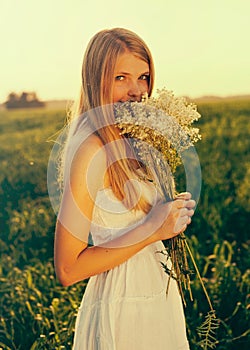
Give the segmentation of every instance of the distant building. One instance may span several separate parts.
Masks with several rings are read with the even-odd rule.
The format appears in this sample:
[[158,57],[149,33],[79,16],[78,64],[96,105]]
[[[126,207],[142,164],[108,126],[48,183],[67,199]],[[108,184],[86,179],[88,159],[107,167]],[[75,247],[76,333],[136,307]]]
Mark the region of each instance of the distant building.
[[22,92],[20,96],[17,94],[13,92],[8,95],[7,101],[4,104],[7,109],[22,108],[28,108],[45,107],[45,103],[39,100],[35,92]]

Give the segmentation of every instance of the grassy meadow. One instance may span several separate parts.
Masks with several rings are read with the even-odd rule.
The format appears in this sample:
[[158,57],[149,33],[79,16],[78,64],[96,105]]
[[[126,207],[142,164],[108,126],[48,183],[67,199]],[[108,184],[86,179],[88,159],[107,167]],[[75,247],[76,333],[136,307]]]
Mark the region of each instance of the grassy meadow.
[[[65,120],[65,112],[61,110],[35,109],[33,110],[0,111],[0,246],[1,255],[0,266],[0,349],[9,350],[20,349],[71,349],[75,317],[86,283],[82,282],[67,288],[60,286],[56,280],[53,265],[53,242],[55,215],[51,207],[47,192],[47,167],[48,159],[57,131],[61,129]],[[186,233],[201,273],[220,322],[217,337],[216,349],[223,350],[250,349],[249,314],[249,288],[250,284],[249,263],[250,183],[250,99],[226,100],[198,103],[198,109],[203,116],[197,124],[201,131],[202,139],[197,145],[196,149],[200,159],[202,174],[202,189],[199,203],[192,223]],[[195,277],[192,281],[194,301],[188,301],[185,311],[191,350],[201,349],[196,329],[201,323],[208,308],[203,292]],[[181,170],[176,177],[179,190],[186,190]]]

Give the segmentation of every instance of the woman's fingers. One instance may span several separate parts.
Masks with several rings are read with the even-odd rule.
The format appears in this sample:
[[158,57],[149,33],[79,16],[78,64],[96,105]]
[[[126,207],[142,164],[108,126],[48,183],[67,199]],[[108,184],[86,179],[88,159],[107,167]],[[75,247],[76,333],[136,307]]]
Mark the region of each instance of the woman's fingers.
[[157,237],[161,239],[168,239],[177,235],[186,230],[187,226],[191,223],[191,217],[193,216],[196,203],[195,201],[191,199],[191,193],[182,193],[174,200],[170,202],[160,202],[153,208],[149,217],[148,218],[155,230]]
[[186,230],[187,226],[191,223],[191,218],[194,214],[194,210],[193,209],[195,206],[195,201],[191,199],[190,195],[189,193],[185,193],[180,196],[174,202],[176,210],[177,217],[175,226],[174,231],[176,233],[180,233]]
[[194,208],[196,205],[196,204],[195,200],[191,200],[193,199],[186,201],[186,207],[190,209]]
[[185,231],[187,228],[187,224],[183,223],[182,225],[180,222],[177,222],[174,229],[174,234],[180,234],[180,233]]
[[190,199],[191,200],[175,199],[174,202],[173,202],[177,209],[186,208],[191,209],[195,207],[196,203],[194,200]]
[[174,230],[174,233],[180,233],[186,230],[187,226],[191,223],[191,217],[187,215],[183,216],[180,216],[176,222]]
[[175,201],[179,203],[177,204],[180,206],[184,206],[190,208],[190,209],[195,207],[196,203],[195,200],[191,199],[191,193],[187,192],[183,192],[179,194],[176,197]]
[[180,216],[186,216],[186,215],[190,217],[194,215],[194,210],[192,209],[188,209],[187,207],[183,207],[185,208],[180,209]]
[[188,200],[192,198],[190,197],[192,197],[190,192],[181,192],[183,193],[179,193],[176,197],[176,199],[181,199]]

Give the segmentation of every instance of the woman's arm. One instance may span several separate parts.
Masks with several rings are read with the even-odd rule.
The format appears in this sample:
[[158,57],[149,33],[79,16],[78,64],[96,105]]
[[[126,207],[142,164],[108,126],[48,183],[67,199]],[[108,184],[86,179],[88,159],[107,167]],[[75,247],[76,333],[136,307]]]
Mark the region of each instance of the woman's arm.
[[[84,142],[72,163],[70,181],[71,186],[67,186],[64,193],[56,227],[55,242],[55,263],[56,273],[60,281],[64,286],[68,286],[92,276],[111,269],[127,260],[148,245],[156,241],[173,237],[185,229],[187,225],[191,222],[190,218],[193,214],[194,201],[190,201],[190,194],[184,194],[182,198],[170,203],[159,203],[150,213],[146,221],[142,224],[103,246],[98,246],[88,247],[88,238],[95,199],[98,190],[104,186],[104,182],[106,169],[106,159],[104,150],[96,136],[92,136]],[[81,240],[77,238],[81,236]]]

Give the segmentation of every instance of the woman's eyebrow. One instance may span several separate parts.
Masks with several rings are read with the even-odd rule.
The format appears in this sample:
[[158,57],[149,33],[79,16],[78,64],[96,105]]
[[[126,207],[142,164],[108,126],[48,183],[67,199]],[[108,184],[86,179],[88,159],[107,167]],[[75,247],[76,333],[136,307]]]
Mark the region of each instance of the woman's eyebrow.
[[114,74],[118,75],[116,74],[121,75],[130,75],[130,73],[126,72],[124,72],[120,71],[122,72],[117,72]]
[[[117,72],[114,74],[119,75],[131,75],[131,73],[127,72]],[[148,71],[146,71],[141,73],[140,72],[139,76],[144,75],[148,75],[151,73]]]

